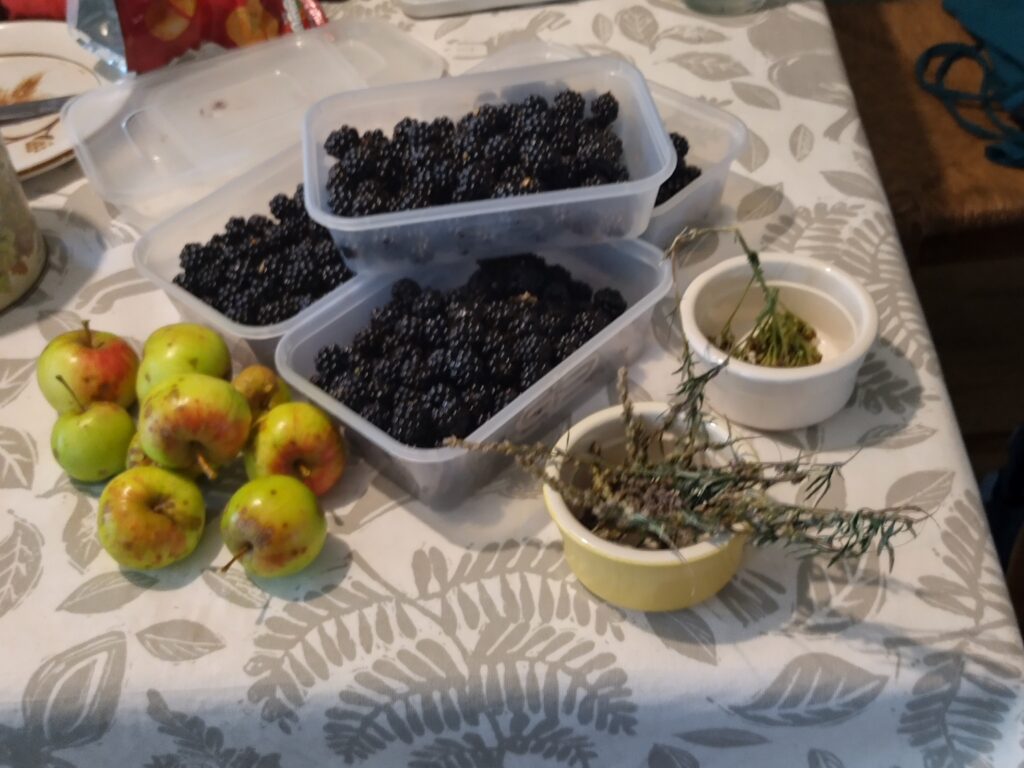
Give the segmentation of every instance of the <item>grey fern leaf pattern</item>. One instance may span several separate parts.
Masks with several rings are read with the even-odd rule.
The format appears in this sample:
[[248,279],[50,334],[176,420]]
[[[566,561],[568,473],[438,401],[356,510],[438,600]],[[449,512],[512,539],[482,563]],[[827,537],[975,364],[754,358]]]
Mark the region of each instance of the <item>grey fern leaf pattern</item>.
[[42,560],[43,536],[35,525],[18,517],[9,511],[13,524],[11,532],[0,541],[0,618],[22,603],[36,586],[42,573],[43,565]]
[[99,554],[101,549],[97,535],[97,524],[96,513],[90,498],[85,495],[76,495],[74,502],[74,507],[66,522],[62,532],[62,539],[67,557],[76,570],[83,573]]
[[808,768],[845,768],[843,762],[833,753],[829,751],[820,749],[813,749],[809,751],[807,756]]
[[716,638],[710,626],[697,609],[691,609],[667,613],[647,613],[647,620],[651,629],[667,648],[681,655],[708,665],[716,665],[718,661]]
[[730,727],[722,727],[695,730],[677,734],[679,738],[690,743],[712,748],[723,749],[758,746],[768,743],[769,739],[758,733],[752,731]]
[[37,451],[34,438],[29,433],[0,425],[0,488],[13,488],[31,489],[35,474],[35,466],[37,459]]
[[4,406],[18,397],[30,379],[35,366],[35,359],[12,358],[10,359],[0,360],[0,407]]
[[688,751],[672,745],[660,743],[656,743],[651,748],[647,757],[647,768],[701,768],[698,760]]
[[280,755],[276,753],[261,754],[250,746],[240,748],[226,746],[223,732],[220,728],[209,726],[199,717],[170,709],[166,701],[158,691],[152,689],[147,692],[148,705],[145,713],[157,724],[157,732],[173,739],[176,752],[153,755],[146,764],[146,768],[188,768],[201,765],[205,768],[281,768]]
[[786,593],[785,586],[767,575],[751,568],[745,568],[717,594],[713,601],[722,605],[741,626],[746,627],[773,615],[781,609],[781,601]]
[[885,603],[885,578],[878,552],[873,552],[858,560],[838,562],[830,566],[823,558],[808,558],[801,561],[797,573],[797,603],[793,623],[794,629],[813,634],[837,633],[863,621]]

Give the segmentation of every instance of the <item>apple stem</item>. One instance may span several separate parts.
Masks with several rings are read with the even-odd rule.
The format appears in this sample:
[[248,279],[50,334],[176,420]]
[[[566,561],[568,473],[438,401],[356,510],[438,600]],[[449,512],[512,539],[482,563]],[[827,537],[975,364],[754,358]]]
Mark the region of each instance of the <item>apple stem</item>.
[[312,472],[304,463],[300,462],[296,462],[296,468],[302,478],[308,478],[311,476]]
[[87,319],[83,319],[82,323],[85,335],[85,345],[90,348],[94,347],[93,346],[93,337],[92,332],[90,326],[90,321]]
[[57,374],[55,378],[65,387],[80,410],[85,411],[86,409],[74,391],[62,375]]
[[216,479],[217,475],[217,471],[208,461],[205,457],[202,452],[197,452],[196,459],[198,465],[205,476],[212,481]]
[[225,565],[219,569],[219,573],[226,573],[237,561],[251,550],[253,546],[247,542],[242,545],[242,546]]

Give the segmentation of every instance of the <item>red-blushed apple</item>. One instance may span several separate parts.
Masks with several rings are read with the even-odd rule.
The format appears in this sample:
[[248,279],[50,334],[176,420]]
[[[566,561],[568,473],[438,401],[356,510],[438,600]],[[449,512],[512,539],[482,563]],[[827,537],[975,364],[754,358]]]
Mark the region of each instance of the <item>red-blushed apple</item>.
[[[113,334],[91,330],[88,321],[84,321],[82,329],[61,334],[48,343],[39,357],[36,370],[38,384],[46,400],[61,414],[80,410],[94,402],[112,402],[128,409],[135,401],[135,379],[139,364],[137,354],[124,339]],[[67,387],[59,383],[58,376],[67,381]]]
[[324,412],[312,405],[300,402],[292,402],[275,406],[256,424],[244,454],[246,473],[250,479],[278,474],[293,476],[303,482],[318,496],[326,493],[340,479],[346,464],[346,450],[338,429]]
[[98,537],[101,544],[114,560],[126,568],[145,570],[163,567],[184,559],[196,548],[205,527],[205,504],[201,493],[195,484],[175,473],[156,467],[135,467],[122,473],[109,482],[101,495],[98,506]]
[[326,520],[315,495],[301,482],[286,475],[273,475],[250,481],[242,486],[230,499],[221,518],[222,539],[233,557],[221,570],[226,570],[235,562],[240,562],[250,576],[269,578],[288,576],[303,570],[317,557],[326,539]]
[[135,383],[140,404],[152,390],[163,381],[177,374],[199,373],[223,379],[229,378],[231,373],[231,362],[229,350],[223,338],[213,330],[205,326],[191,323],[180,323],[162,327],[153,332],[146,341],[143,348],[143,357]]
[[[139,466],[160,466],[155,462],[143,450],[139,433],[136,432],[129,443],[125,463],[125,468],[128,469]],[[202,468],[197,464],[190,468],[170,470],[189,479],[195,479],[203,475]]]
[[271,368],[260,365],[252,365],[245,368],[233,379],[232,384],[246,399],[250,407],[254,423],[267,412],[276,406],[291,401],[291,395],[290,388]]
[[146,454],[160,466],[169,469],[189,469],[198,464],[209,478],[215,477],[217,468],[235,459],[241,451],[248,437],[251,423],[251,414],[244,397],[225,380],[201,374],[179,374],[158,385],[143,402],[140,411],[138,430],[142,447]]

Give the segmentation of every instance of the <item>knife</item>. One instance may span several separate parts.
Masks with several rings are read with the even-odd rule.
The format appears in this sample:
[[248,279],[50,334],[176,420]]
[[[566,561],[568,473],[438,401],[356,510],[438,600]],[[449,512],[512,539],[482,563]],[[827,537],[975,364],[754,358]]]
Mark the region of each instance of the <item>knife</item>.
[[22,102],[0,107],[0,125],[24,121],[30,119],[57,113],[66,102],[74,96],[71,95],[26,102]]

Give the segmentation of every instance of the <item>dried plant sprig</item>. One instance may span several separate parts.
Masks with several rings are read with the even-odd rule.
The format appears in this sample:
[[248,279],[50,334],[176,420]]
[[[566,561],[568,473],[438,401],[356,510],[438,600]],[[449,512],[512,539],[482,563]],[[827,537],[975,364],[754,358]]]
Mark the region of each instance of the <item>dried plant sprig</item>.
[[[780,300],[779,289],[768,285],[757,252],[750,247],[738,228],[701,228],[687,227],[676,237],[666,253],[673,261],[680,256],[682,247],[697,238],[712,232],[731,232],[745,253],[753,275],[719,333],[711,340],[714,345],[733,358],[754,364],[771,367],[802,367],[820,362],[822,358],[816,343],[817,335],[813,327],[786,307]],[[756,317],[751,330],[737,339],[732,325],[751,288],[757,285],[763,295],[763,304]]]

